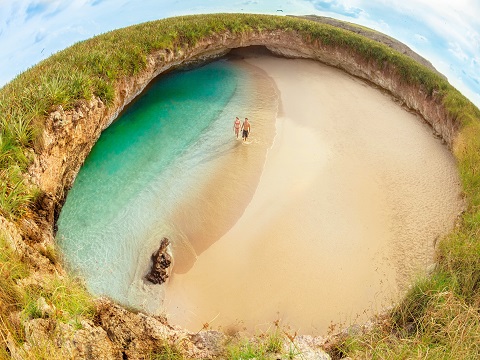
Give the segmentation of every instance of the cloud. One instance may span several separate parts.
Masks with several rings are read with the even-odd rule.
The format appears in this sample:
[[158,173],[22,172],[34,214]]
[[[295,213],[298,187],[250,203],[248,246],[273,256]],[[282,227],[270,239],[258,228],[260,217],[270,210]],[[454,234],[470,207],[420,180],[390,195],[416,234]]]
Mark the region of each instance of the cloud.
[[[437,36],[444,39],[448,42],[458,43],[460,47],[468,52],[472,53],[480,50],[480,29],[478,25],[478,18],[480,15],[480,2],[471,0],[457,0],[453,2],[449,0],[438,0],[434,3],[428,0],[404,0],[401,2],[389,2],[376,0],[381,4],[382,2],[384,10],[390,9],[399,16],[415,19],[422,27],[430,32],[435,32]],[[369,6],[365,0],[362,0],[366,6]]]
[[35,17],[46,18],[50,18],[54,17],[60,13],[70,5],[76,1],[73,1],[70,3],[63,1],[58,0],[54,1],[43,0],[41,1],[28,2],[24,1],[22,2],[27,4],[25,12],[26,14],[25,21],[28,21]]
[[363,12],[362,8],[347,5],[345,1],[333,0],[307,0],[312,3],[317,10],[322,11],[339,14],[349,17],[358,18]]
[[21,2],[8,1],[1,4],[0,19],[0,26],[2,29],[6,29],[11,26],[17,22],[20,16],[25,17],[21,15],[25,11],[21,9]]
[[48,8],[48,4],[45,2],[35,2],[30,4],[29,4],[26,10],[26,20],[29,20],[33,17],[41,14],[45,12]]
[[45,29],[40,29],[35,36],[35,38],[34,42],[37,43],[38,43],[44,40],[47,35],[47,32],[46,34]]
[[466,53],[461,47],[458,43],[449,43],[449,47],[448,51],[453,55],[459,60],[463,62],[467,62],[469,59],[470,58]]

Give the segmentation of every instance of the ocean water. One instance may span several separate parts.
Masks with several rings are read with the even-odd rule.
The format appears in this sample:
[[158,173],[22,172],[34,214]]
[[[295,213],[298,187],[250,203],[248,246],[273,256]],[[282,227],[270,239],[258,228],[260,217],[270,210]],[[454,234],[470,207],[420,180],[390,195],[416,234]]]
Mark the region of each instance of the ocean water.
[[[231,157],[237,158],[249,147],[233,137],[233,119],[249,108],[249,114],[258,115],[251,103],[256,95],[252,83],[258,83],[252,73],[231,61],[223,60],[193,70],[169,74],[160,78],[124,112],[120,118],[105,130],[87,158],[68,195],[58,221],[57,239],[69,268],[84,278],[90,291],[96,295],[106,295],[123,304],[158,314],[164,293],[163,287],[147,283],[142,279],[149,270],[151,254],[158,248],[161,239],[165,236],[171,240],[178,271],[186,271],[196,258],[215,238],[208,234],[208,240],[198,244],[202,236],[192,239],[191,223],[198,229],[206,225],[204,212],[208,205],[208,194],[201,198],[202,190],[211,187],[209,180]],[[276,111],[275,99],[272,95],[267,102],[268,115],[252,121],[259,130],[263,119],[273,125]],[[256,137],[256,142],[249,146],[263,149],[254,168],[260,168],[263,164],[266,150],[274,137],[269,138]],[[219,237],[229,225],[227,224],[213,236]],[[238,215],[234,214],[229,219],[230,224]],[[240,204],[239,213],[246,204]]]

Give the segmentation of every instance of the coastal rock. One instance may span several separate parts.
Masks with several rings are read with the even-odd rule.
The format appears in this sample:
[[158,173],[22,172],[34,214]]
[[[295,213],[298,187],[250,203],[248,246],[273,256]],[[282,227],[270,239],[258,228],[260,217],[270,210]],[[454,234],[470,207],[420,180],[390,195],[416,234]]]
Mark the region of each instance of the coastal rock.
[[149,316],[142,313],[134,313],[123,308],[104,298],[100,298],[95,301],[97,309],[96,325],[105,330],[111,342],[116,345],[124,358],[131,359],[142,359],[149,358],[155,353],[162,354],[167,349],[175,349],[190,358],[210,359],[220,352],[218,342],[224,338],[215,332],[209,331],[192,334],[180,328],[169,325],[165,317],[155,316]]
[[33,358],[28,355],[37,354],[41,354],[47,358],[60,355],[64,358],[96,360],[113,360],[121,358],[121,352],[118,346],[112,343],[104,329],[96,326],[89,321],[80,321],[81,328],[77,329],[72,325],[59,322],[52,319],[32,319],[25,323],[25,327],[26,341],[22,348],[15,350],[19,358]]
[[[45,319],[40,318],[29,320],[24,323],[25,339],[26,340],[21,350],[27,353],[34,351],[32,348],[38,346],[46,346],[46,344],[53,342],[49,334],[53,334],[56,328],[56,321],[52,319]],[[56,346],[53,343],[52,346]]]
[[73,358],[95,360],[103,360],[118,359],[122,356],[121,352],[115,344],[111,342],[106,332],[103,328],[95,326],[84,320],[81,324],[83,328],[70,335],[72,348]]
[[170,328],[157,318],[149,317],[139,313],[135,314],[113,303],[106,299],[99,299],[96,301],[97,309],[97,317],[96,319],[97,325],[104,329],[112,342],[117,345],[124,358],[133,359],[140,359],[146,357],[152,350],[161,346],[164,340],[168,338]]
[[313,360],[331,360],[331,357],[324,351],[322,347],[325,343],[325,339],[321,337],[316,337],[305,335],[301,335],[296,337],[292,343],[286,345],[288,349],[285,350],[290,351],[295,355],[294,359]]
[[330,25],[353,32],[388,46],[397,51],[405,55],[406,55],[430,69],[446,79],[444,75],[437,71],[431,62],[415,52],[405,44],[383,33],[346,22],[329,17],[313,15],[307,15],[303,16],[292,16]]
[[217,331],[211,330],[203,331],[192,335],[191,334],[190,339],[195,346],[199,349],[207,349],[211,352],[212,356],[220,355],[223,351],[223,346],[222,346],[225,342],[227,338],[223,333]]
[[158,250],[153,253],[151,257],[152,263],[150,271],[145,278],[150,282],[154,284],[161,284],[165,282],[169,276],[166,270],[170,267],[172,260],[171,256],[167,252],[168,247],[170,243],[168,239],[164,237],[161,241],[160,245]]
[[41,297],[37,300],[36,305],[41,314],[42,318],[44,318],[49,317],[53,315],[55,311],[55,307],[52,305],[47,304],[47,303],[44,297]]

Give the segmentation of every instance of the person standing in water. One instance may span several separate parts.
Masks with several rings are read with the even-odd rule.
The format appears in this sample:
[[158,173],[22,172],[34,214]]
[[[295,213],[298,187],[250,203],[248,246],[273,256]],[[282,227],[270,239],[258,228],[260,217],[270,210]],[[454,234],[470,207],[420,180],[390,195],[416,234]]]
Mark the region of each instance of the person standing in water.
[[233,128],[237,138],[238,140],[239,135],[240,125],[241,123],[238,117],[235,118],[237,119],[235,119]]
[[246,141],[250,132],[251,128],[251,126],[248,120],[248,118],[245,118],[244,123],[243,121],[242,127],[241,127],[243,131],[242,134],[243,141]]

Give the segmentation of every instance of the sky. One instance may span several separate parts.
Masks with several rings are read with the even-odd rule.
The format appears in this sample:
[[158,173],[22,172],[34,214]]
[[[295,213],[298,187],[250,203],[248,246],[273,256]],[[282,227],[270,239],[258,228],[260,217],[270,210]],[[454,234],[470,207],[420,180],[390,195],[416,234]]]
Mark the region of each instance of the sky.
[[182,0],[0,0],[0,88],[22,72],[51,55],[77,42],[111,30],[139,23],[178,15],[221,12],[243,12],[284,15],[289,14],[313,14],[331,17],[370,27],[396,38],[430,61],[450,82],[480,108],[480,0],[289,0],[285,1],[265,0],[212,0],[204,1]]

